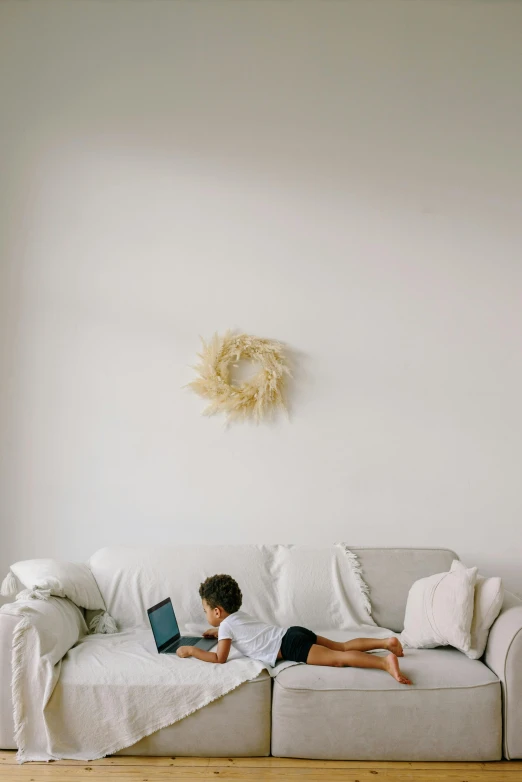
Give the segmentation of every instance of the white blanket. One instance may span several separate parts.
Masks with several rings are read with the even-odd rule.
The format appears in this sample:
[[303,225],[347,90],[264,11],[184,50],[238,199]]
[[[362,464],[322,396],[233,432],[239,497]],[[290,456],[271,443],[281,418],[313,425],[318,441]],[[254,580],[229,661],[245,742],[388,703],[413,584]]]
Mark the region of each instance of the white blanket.
[[[262,663],[242,657],[235,649],[225,665],[212,665],[192,658],[181,659],[174,655],[158,655],[149,628],[143,625],[126,629],[115,635],[86,635],[53,667],[49,665],[35,678],[34,671],[41,648],[40,629],[31,623],[31,608],[26,602],[3,608],[21,616],[20,628],[13,653],[13,700],[19,761],[60,759],[93,760],[130,746],[142,738],[185,717],[258,675],[265,667]],[[319,613],[310,605],[310,615],[316,620],[307,624],[319,634],[346,639],[364,635],[382,637],[391,633],[376,626],[370,615],[368,598],[355,556],[344,547],[331,547],[328,574],[314,573],[307,547],[302,549],[309,567],[300,577],[321,585],[330,596],[335,595],[334,615],[338,630],[317,625]],[[282,662],[268,672],[273,676],[292,663]],[[185,630],[204,629],[193,624]],[[319,568],[324,568],[324,560],[319,556]]]

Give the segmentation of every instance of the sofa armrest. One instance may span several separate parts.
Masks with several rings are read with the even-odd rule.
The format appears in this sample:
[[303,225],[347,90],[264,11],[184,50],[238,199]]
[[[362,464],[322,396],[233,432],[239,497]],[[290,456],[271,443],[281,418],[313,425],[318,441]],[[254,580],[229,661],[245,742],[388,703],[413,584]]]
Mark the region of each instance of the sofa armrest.
[[[0,749],[16,749],[16,719],[12,696],[13,674],[13,662],[17,663],[16,657],[21,653],[20,640],[25,628],[30,629],[32,642],[29,647],[32,651],[30,658],[18,661],[25,669],[28,677],[36,688],[40,679],[44,680],[46,671],[54,670],[57,679],[60,669],[59,662],[88,630],[82,612],[69,599],[52,597],[47,600],[34,600],[20,601],[4,605],[0,609]],[[31,693],[23,693],[29,698]],[[18,687],[22,686],[19,680]]]
[[522,600],[510,592],[506,592],[501,612],[491,628],[484,658],[486,665],[497,675],[501,682],[503,705],[503,737],[504,754],[507,759],[522,758]]
[[12,674],[12,644],[14,629],[19,621],[18,617],[0,613],[0,749],[7,750],[16,749],[14,734],[14,726],[11,688]]

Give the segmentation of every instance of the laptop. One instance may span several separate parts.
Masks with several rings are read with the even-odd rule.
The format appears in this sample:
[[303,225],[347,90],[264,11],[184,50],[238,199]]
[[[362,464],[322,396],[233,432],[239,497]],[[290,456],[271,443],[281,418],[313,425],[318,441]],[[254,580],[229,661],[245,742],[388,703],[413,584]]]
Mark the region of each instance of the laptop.
[[174,612],[171,599],[167,598],[151,608],[147,611],[158,653],[167,654],[175,654],[177,649],[181,646],[196,646],[204,650],[209,650],[217,643],[217,639],[213,638],[203,638],[202,636],[192,637],[181,637],[177,621]]

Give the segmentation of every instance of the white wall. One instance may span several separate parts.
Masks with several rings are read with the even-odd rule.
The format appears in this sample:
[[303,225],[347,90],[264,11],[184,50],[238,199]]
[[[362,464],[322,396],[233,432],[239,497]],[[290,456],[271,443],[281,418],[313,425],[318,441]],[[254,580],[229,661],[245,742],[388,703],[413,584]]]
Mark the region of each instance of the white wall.
[[[84,559],[104,544],[146,541],[347,541],[351,544],[453,547],[465,561],[504,576],[509,587],[521,592],[522,270],[521,258],[522,3],[389,0],[263,2],[85,2],[3,2],[0,6],[1,152],[4,170],[0,185],[2,254],[1,563],[42,555]],[[291,422],[224,429],[221,420],[201,417],[202,401],[181,387],[191,378],[199,337],[231,327],[285,341],[300,356]]]

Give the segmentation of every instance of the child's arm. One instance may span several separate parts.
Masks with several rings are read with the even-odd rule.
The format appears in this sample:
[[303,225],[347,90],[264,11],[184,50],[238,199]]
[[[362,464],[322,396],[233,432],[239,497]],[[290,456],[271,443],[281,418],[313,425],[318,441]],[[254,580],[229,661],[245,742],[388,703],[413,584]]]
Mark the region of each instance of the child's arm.
[[225,663],[227,660],[232,642],[231,639],[223,639],[218,642],[217,652],[212,652],[206,651],[194,646],[182,646],[177,649],[176,653],[180,658],[191,657],[207,662],[214,663]]

